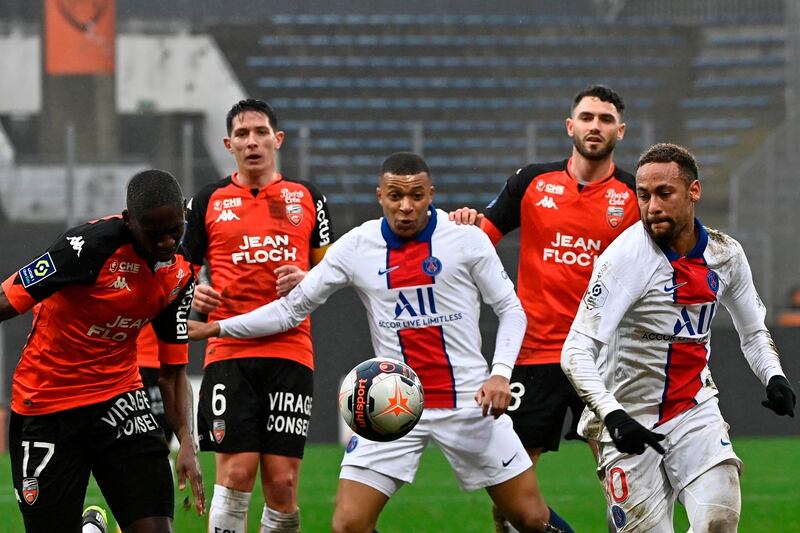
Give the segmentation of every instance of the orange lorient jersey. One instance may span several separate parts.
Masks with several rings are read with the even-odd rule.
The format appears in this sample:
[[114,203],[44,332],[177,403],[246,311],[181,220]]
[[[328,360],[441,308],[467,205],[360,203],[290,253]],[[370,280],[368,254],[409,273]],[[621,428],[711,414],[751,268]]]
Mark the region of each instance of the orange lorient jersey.
[[144,326],[151,323],[155,333],[167,349],[160,351],[161,360],[170,364],[186,364],[188,360],[187,316],[190,309],[194,286],[193,268],[180,251],[171,263],[151,263],[136,252],[133,236],[118,216],[77,226],[62,234],[47,251],[4,281],[2,288],[9,302],[19,314],[34,308],[33,326],[13,377],[11,409],[21,415],[40,415],[97,403],[142,386],[136,359],[136,339]]
[[140,368],[160,368],[159,356],[159,341],[152,327],[148,324],[142,328],[138,337],[136,346],[137,354],[137,363]]
[[[211,322],[248,312],[277,299],[275,268],[282,265],[295,265],[305,270],[310,269],[310,250],[331,244],[333,236],[326,199],[311,183],[289,180],[282,176],[261,189],[251,189],[241,185],[235,174],[201,189],[191,201],[185,245],[193,262],[199,266],[206,260],[210,268],[212,286],[222,294],[222,304],[208,316]],[[207,346],[205,365],[221,360],[248,357],[276,357],[294,360],[313,369],[313,353],[310,331],[310,322],[307,318],[299,326],[281,334],[255,339],[211,338]]]
[[518,294],[525,310],[528,322],[525,338],[517,361],[518,365],[559,363],[562,347],[590,278],[595,260],[616,237],[640,218],[635,191],[634,176],[613,166],[608,177],[583,186],[570,174],[570,159],[559,162],[528,165],[509,178],[501,192],[488,206],[482,227],[495,243],[512,230],[520,227],[520,253],[518,279]]

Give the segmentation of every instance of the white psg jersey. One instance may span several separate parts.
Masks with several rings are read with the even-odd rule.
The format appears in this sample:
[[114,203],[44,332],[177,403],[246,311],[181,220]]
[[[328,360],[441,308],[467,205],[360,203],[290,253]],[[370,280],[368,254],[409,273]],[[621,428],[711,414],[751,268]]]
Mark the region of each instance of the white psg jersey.
[[[715,230],[707,230],[696,220],[700,235],[697,244],[686,256],[680,257],[669,249],[661,249],[647,233],[641,222],[634,224],[612,243],[596,262],[591,280],[572,327],[576,331],[606,344],[608,349],[598,363],[606,388],[613,396],[588,390],[579,380],[572,378],[577,390],[597,413],[603,416],[620,405],[646,427],[657,426],[716,394],[707,364],[711,352],[710,325],[721,303],[729,312],[741,337],[764,329],[765,309],[756,292],[747,260],[739,242]],[[775,357],[753,368],[764,384],[772,373],[781,372],[773,349]]]
[[[426,408],[451,408],[475,405],[474,395],[489,376],[488,365],[481,352],[481,339],[479,325],[480,299],[493,306],[501,320],[494,360],[513,368],[525,330],[524,312],[497,254],[486,234],[476,226],[455,225],[444,211],[434,210],[426,227],[412,240],[403,240],[393,233],[384,219],[368,221],[345,234],[329,248],[323,259],[288,296],[253,312],[220,322],[221,334],[240,337],[270,334],[290,327],[324,302],[336,291],[346,286],[353,286],[366,308],[375,355],[403,360],[413,368],[420,378],[424,387]],[[504,315],[518,315],[519,320],[502,335]]]

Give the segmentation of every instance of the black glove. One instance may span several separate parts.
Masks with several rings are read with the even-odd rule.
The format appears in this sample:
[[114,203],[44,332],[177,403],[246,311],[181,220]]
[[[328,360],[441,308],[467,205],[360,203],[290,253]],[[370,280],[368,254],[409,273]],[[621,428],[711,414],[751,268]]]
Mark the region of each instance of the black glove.
[[767,400],[762,401],[762,405],[770,409],[780,416],[787,415],[794,418],[794,408],[796,404],[796,396],[788,380],[784,376],[778,375],[771,377],[766,387]]
[[632,418],[623,410],[619,409],[611,412],[605,417],[604,421],[607,428],[617,449],[622,453],[635,454],[642,454],[645,450],[645,444],[649,445],[657,452],[662,455],[666,452],[658,442],[664,440],[665,436],[648,430]]

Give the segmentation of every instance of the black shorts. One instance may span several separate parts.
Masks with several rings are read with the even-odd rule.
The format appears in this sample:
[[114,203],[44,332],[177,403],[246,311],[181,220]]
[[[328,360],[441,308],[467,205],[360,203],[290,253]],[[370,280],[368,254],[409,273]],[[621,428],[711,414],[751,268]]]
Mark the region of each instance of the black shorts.
[[545,451],[558,451],[567,408],[572,412],[570,426],[565,436],[568,440],[581,438],[577,433],[577,426],[584,404],[564,374],[558,363],[534,365],[519,365],[514,368],[511,378],[512,403],[507,412],[514,424],[514,428],[526,449],[541,448]]
[[150,404],[151,411],[164,432],[166,442],[170,443],[174,434],[166,416],[158,380],[160,375],[160,370],[156,368],[150,368],[140,367],[139,370]]
[[205,369],[199,396],[198,417],[198,433],[201,450],[223,453],[254,452],[302,458],[310,422],[313,393],[313,373],[311,369],[297,362],[279,358],[238,358],[211,363]]
[[44,415],[30,416],[11,413],[9,440],[13,482],[27,532],[80,531],[83,506],[90,472],[95,478],[113,514],[123,529],[138,519],[154,516],[174,516],[174,489],[166,442],[151,412],[144,388],[119,395],[104,402]]

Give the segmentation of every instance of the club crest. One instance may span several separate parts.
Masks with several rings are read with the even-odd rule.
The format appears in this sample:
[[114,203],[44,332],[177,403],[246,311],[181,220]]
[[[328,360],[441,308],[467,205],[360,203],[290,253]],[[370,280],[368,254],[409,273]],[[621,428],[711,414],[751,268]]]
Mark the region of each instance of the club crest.
[[29,505],[33,505],[38,498],[39,490],[38,479],[34,477],[28,477],[23,479],[22,484],[22,493],[24,501]]
[[216,443],[220,444],[224,438],[226,430],[225,421],[221,419],[213,419],[212,435]]
[[609,206],[607,209],[606,218],[608,225],[613,229],[617,228],[621,223],[623,219],[624,215],[624,208],[617,206]]
[[442,265],[441,261],[437,258],[433,256],[429,256],[423,260],[422,265],[422,269],[425,274],[429,276],[434,276],[438,275],[441,271]]
[[302,222],[303,218],[303,209],[301,204],[286,204],[286,215],[289,222],[295,226],[298,226]]

